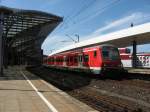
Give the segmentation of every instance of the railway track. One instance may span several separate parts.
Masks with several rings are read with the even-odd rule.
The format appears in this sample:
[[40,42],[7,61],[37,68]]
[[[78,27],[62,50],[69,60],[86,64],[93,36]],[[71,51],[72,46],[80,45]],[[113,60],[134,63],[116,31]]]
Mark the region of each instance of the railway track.
[[[84,77],[84,75],[81,76],[71,72],[67,73],[60,71],[55,71],[43,68],[34,68],[33,70],[29,70],[37,74],[41,77],[45,79],[49,82],[53,84],[57,87],[65,91],[72,96],[89,105],[97,110],[101,112],[149,112],[150,110],[150,103],[146,101],[148,100],[146,98],[150,99],[149,92],[150,94],[149,85],[146,84],[150,83],[149,81],[134,79],[115,80],[109,79],[105,79],[103,80],[98,78],[94,78],[87,76]],[[142,96],[137,97],[137,90],[140,91],[145,91],[145,93],[140,95],[146,95],[146,97]],[[104,89],[107,92],[103,92]],[[40,75],[43,74],[45,75]],[[105,94],[108,93],[110,94]]]
[[[142,100],[146,102],[150,103],[150,95],[149,97],[150,91],[149,83],[147,80],[146,82],[142,80],[124,80],[120,81],[116,80],[112,80],[108,79],[109,80],[95,80],[88,86],[91,87],[96,87],[98,89],[102,89],[107,91],[112,92],[126,96],[131,97],[133,98]],[[132,94],[129,94],[130,93]]]
[[123,79],[116,81],[118,80],[110,80],[110,82],[115,83],[113,82],[125,85],[128,85],[136,87],[143,89],[149,90],[150,86],[150,76],[146,74],[137,74],[133,73],[135,74],[129,73],[125,76],[127,77],[121,78]]
[[[120,99],[115,97],[109,96],[103,94],[99,94],[97,91],[92,88],[86,88],[82,89],[76,90],[69,92],[67,92],[71,95],[75,97],[85,103],[86,103],[92,107],[98,110],[98,111],[107,112],[107,111],[114,112],[143,112],[146,110],[141,109],[138,104],[138,108],[137,105],[133,105],[133,102],[127,101],[129,100]],[[144,106],[143,108],[145,108]]]

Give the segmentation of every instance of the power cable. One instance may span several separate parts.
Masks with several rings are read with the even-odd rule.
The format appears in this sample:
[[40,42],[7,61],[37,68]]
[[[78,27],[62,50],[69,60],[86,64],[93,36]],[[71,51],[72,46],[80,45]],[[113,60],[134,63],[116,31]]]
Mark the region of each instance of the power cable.
[[[113,1],[108,4],[102,7],[103,7],[95,11],[92,12],[92,14],[89,14],[84,17],[82,19],[80,19],[80,22],[76,23],[76,24],[78,24],[82,22],[82,20],[84,21],[86,20],[89,19],[90,16],[92,15],[93,18],[95,15],[98,15],[105,11],[105,10],[120,2],[121,0],[115,0]],[[93,14],[93,15],[92,15]]]
[[[110,8],[110,6],[114,5],[119,2],[122,0],[115,0],[113,1],[101,8],[91,13],[95,15],[92,15],[93,16],[98,14],[96,13],[101,13],[108,8]],[[80,23],[84,20],[84,21],[89,18],[90,15],[91,17],[91,14],[90,14],[88,15],[87,15],[81,19],[80,18],[80,22],[73,24],[76,25]],[[68,26],[67,30],[69,28]],[[87,8],[88,8],[88,7],[87,6]],[[102,12],[99,12],[100,11]]]
[[83,8],[82,6],[81,9],[75,14],[70,18],[74,18],[73,19],[79,16],[80,14],[91,6],[93,5],[91,4],[94,4],[96,0],[93,0],[88,3],[86,2],[88,4],[84,5],[83,4]]
[[[90,6],[97,0],[93,0],[91,1],[87,4],[87,1],[84,0],[80,3],[82,3],[82,2],[86,5],[81,5],[83,6],[79,9],[81,10],[78,10],[75,14],[71,16],[67,16],[65,20],[64,21],[65,25],[67,23],[68,24],[70,22],[74,23],[72,20],[77,17],[77,14],[79,16],[82,12],[88,8],[90,7],[88,6]],[[84,1],[85,2],[83,2],[83,1]],[[86,4],[85,4],[85,3],[86,3]]]

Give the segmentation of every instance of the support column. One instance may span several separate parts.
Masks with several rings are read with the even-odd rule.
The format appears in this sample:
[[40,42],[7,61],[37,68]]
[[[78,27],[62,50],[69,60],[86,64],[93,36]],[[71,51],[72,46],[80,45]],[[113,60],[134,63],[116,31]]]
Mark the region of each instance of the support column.
[[3,13],[0,13],[0,76],[3,76]]
[[136,68],[137,57],[136,53],[137,55],[137,43],[134,39],[133,43],[133,47],[132,60],[132,64],[133,68]]
[[40,65],[44,64],[43,63],[43,49],[41,49],[41,61]]

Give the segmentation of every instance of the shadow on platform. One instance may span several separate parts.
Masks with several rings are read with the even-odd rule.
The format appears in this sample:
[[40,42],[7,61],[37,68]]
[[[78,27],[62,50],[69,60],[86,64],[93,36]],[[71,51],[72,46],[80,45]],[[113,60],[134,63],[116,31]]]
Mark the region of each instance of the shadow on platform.
[[[9,67],[8,69],[4,69],[3,73],[4,74],[0,76],[0,81],[9,80],[26,80],[23,76],[21,72],[21,69],[17,69],[20,67]],[[29,79],[32,80],[36,80],[41,78],[35,76],[35,75],[28,73],[26,74]],[[25,71],[24,69],[23,71]]]

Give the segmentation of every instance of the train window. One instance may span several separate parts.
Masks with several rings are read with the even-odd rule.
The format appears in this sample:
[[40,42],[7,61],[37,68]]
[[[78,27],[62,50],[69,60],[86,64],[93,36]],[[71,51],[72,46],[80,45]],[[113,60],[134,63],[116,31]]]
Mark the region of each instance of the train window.
[[77,57],[74,57],[74,62],[77,63]]
[[67,56],[66,58],[66,62],[69,62],[69,58]]
[[67,62],[67,57],[64,57],[64,62]]
[[131,50],[127,48],[126,51],[126,53],[131,53]]
[[51,58],[48,58],[48,62],[51,62]]
[[82,56],[81,55],[79,56],[78,57],[79,62],[82,62]]
[[70,57],[70,62],[72,62],[73,61],[73,57]]
[[82,63],[82,56],[80,56],[80,60]]
[[97,55],[97,52],[95,50],[94,52],[94,57],[98,56]]
[[86,55],[84,57],[84,62],[88,62],[89,61],[89,57],[90,56]]
[[105,46],[107,47],[104,47],[104,49],[102,51],[103,58],[106,59],[116,60],[120,59],[118,49],[117,48],[109,47]]
[[102,51],[103,57],[105,59],[109,58],[109,52],[107,51]]
[[78,59],[80,63],[80,56],[78,56]]

